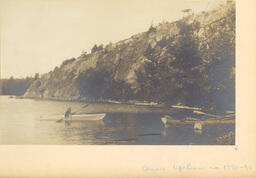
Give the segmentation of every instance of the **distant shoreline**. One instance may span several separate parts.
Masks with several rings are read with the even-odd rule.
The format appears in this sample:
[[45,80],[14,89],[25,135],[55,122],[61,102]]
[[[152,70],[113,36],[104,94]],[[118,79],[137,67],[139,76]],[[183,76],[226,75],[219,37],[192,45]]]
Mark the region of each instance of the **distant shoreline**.
[[[172,115],[177,115],[175,114],[181,115],[185,114],[185,115],[189,114],[189,115],[198,113],[202,116],[203,115],[207,116],[218,117],[218,115],[213,114],[209,113],[204,113],[204,111],[200,108],[188,106],[178,105],[166,105],[163,103],[157,104],[159,103],[152,103],[134,100],[124,102],[113,100],[92,101],[84,100],[72,100],[44,98],[39,98],[29,97],[10,95],[0,95],[1,96],[9,96],[9,98],[22,99],[29,99],[41,101],[46,101],[67,102],[71,102],[85,104],[90,104],[89,106],[84,109],[84,113],[98,113],[102,112],[111,113],[154,113]],[[235,111],[227,111],[225,112],[230,112],[235,113]]]

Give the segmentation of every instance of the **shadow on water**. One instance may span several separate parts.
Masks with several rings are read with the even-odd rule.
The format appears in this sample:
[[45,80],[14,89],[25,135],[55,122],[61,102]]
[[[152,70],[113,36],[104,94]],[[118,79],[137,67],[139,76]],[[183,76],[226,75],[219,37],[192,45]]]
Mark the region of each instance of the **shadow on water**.
[[[165,128],[161,120],[162,115],[156,114],[138,114],[116,113],[110,113],[101,121],[92,121],[74,122],[65,128],[66,132],[63,136],[67,139],[79,138],[79,142],[82,144],[86,144],[89,139],[91,144],[118,144],[127,145],[131,144],[136,145],[186,145],[190,144],[195,145],[207,145],[216,144],[216,138],[224,134],[234,130],[234,125],[212,125],[206,126],[201,130],[194,130],[193,125],[186,125],[178,126],[178,125]],[[69,136],[73,134],[73,136]]]
[[[71,121],[69,124],[59,123],[58,124],[62,129],[61,133],[59,133],[63,140],[76,140],[82,144],[88,144],[88,139],[93,144],[141,144],[145,143],[149,144],[160,143],[158,140],[161,135],[161,130],[163,127],[160,119],[161,117],[160,115],[144,114],[133,114],[115,113],[113,114],[107,114],[103,120],[97,121],[81,121],[79,122],[75,121]],[[149,137],[148,139],[144,137]]]
[[[155,137],[161,137],[161,130],[163,126],[160,119],[162,115],[156,114],[125,114],[119,113],[117,114],[108,114],[104,120],[106,126],[106,130],[112,131],[110,132],[109,133],[109,137],[113,138],[117,138],[109,141],[110,144],[112,142],[116,144],[145,144],[156,143],[160,139]],[[150,142],[148,142],[148,139],[144,137],[149,135]]]

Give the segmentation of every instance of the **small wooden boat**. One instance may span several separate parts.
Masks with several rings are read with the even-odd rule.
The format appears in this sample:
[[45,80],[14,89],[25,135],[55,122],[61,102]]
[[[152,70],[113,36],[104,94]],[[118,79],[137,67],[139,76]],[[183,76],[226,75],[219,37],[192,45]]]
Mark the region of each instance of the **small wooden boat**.
[[58,122],[65,121],[91,121],[102,120],[106,115],[106,113],[100,113],[98,114],[75,114],[70,117],[71,118],[66,118],[62,115],[51,116],[44,119],[39,120],[41,121],[54,121]]
[[189,110],[200,111],[201,109],[202,108],[194,107],[187,106],[181,105],[171,105],[171,108],[175,108],[180,109]]
[[172,118],[171,116],[166,115],[161,118],[161,119],[165,127],[173,126],[178,125],[194,125],[194,129],[197,130],[202,130],[204,124],[205,125],[209,125],[226,124],[235,124],[235,119],[225,118],[220,118],[216,119],[216,118],[202,120],[194,118],[188,118],[184,120],[177,120]]
[[194,129],[197,130],[202,130],[202,126],[201,122],[195,122],[194,125]]

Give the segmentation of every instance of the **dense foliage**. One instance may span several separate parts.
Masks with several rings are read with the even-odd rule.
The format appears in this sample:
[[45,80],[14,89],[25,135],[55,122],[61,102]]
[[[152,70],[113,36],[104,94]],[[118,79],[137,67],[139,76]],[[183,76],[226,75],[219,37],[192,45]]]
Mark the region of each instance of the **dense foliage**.
[[[153,100],[159,102],[170,103],[181,103],[187,105],[199,106],[209,110],[221,112],[227,109],[234,109],[235,97],[235,12],[235,8],[230,8],[226,17],[219,20],[204,27],[200,26],[200,22],[187,23],[185,18],[177,23],[180,30],[179,34],[175,37],[163,38],[154,49],[149,45],[144,54],[150,61],[145,64],[144,70],[138,70],[137,72],[140,89],[138,93],[139,98],[150,101]],[[199,35],[200,30],[204,33]]]
[[31,78],[29,77],[22,79],[17,79],[12,77],[8,79],[1,79],[0,82],[0,94],[3,95],[15,95],[19,96],[24,94],[31,84],[38,76],[38,74],[36,74],[35,77]]

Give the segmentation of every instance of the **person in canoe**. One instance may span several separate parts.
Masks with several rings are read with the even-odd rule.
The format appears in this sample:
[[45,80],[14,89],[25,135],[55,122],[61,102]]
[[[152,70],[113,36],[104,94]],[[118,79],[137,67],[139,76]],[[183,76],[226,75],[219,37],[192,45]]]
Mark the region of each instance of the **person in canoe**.
[[80,110],[85,108],[89,106],[89,104],[84,105],[83,107],[76,111],[72,113],[71,111],[71,107],[69,107],[65,113],[65,118],[69,118],[73,116],[71,115],[74,114],[78,112]]
[[65,113],[65,119],[69,119],[67,120],[65,120],[65,124],[68,125],[70,125],[70,120],[71,122],[72,116],[71,107],[69,107]]
[[71,111],[71,107],[69,107],[65,113],[65,118],[71,118],[72,114]]
[[[74,114],[78,111],[84,108],[88,107],[89,104],[84,105],[83,107],[76,111],[72,113],[71,111],[71,107],[69,107],[66,111],[64,115],[64,119],[68,122],[70,122],[66,120],[68,119],[71,120],[72,118],[72,114]],[[55,121],[58,122],[62,122],[63,118],[62,119]]]

